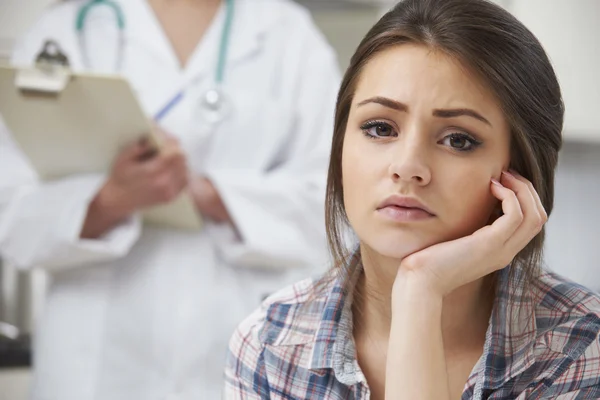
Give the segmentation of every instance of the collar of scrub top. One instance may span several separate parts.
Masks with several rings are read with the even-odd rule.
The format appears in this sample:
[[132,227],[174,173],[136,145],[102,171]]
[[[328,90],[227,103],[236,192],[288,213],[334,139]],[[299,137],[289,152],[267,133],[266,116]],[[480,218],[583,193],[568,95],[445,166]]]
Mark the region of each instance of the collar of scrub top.
[[[124,50],[124,32],[126,25],[124,13],[120,5],[111,0],[91,0],[80,8],[76,20],[76,31],[78,35],[80,48],[84,64],[87,68],[91,68],[89,55],[85,43],[85,22],[91,9],[96,6],[104,5],[110,7],[114,13],[119,34],[116,65],[115,70],[120,71],[122,67],[122,63]],[[234,0],[225,0],[226,4],[226,9],[225,20],[221,34],[217,63],[215,71],[214,81],[215,87],[206,92],[204,99],[206,106],[215,110],[221,106],[223,101],[223,96],[220,90],[224,81],[227,55],[230,39],[234,10]],[[171,99],[166,104],[153,118],[157,121],[161,120],[184,96],[184,88]]]

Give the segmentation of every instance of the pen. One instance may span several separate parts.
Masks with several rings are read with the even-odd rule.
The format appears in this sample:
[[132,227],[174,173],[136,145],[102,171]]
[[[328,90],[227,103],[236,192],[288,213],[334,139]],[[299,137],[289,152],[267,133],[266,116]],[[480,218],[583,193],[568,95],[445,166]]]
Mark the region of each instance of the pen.
[[183,91],[181,91],[175,95],[155,116],[154,119],[156,122],[160,121],[176,104],[182,99],[184,94]]

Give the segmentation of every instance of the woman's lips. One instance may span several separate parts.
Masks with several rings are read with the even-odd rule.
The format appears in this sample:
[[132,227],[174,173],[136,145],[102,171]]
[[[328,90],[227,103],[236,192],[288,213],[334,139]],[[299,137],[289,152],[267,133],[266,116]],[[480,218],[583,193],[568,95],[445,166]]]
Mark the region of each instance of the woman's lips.
[[420,221],[431,218],[434,216],[425,210],[419,208],[403,207],[394,205],[390,205],[377,210],[378,213],[387,219],[397,222],[409,222]]

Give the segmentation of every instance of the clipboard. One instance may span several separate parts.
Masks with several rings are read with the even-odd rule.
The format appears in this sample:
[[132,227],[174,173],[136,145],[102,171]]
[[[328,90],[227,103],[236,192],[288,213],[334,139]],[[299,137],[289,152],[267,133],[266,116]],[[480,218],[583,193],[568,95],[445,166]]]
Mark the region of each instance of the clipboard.
[[[0,65],[0,113],[18,145],[43,181],[56,179],[75,174],[96,173],[107,173],[110,169],[114,159],[123,147],[137,140],[151,132],[151,123],[140,106],[127,80],[120,76],[88,73],[73,73],[64,62],[40,62],[41,53],[36,66],[20,68]],[[202,219],[196,210],[190,192],[185,192],[172,202],[143,211],[144,222],[180,229],[198,230],[202,227]],[[159,149],[161,145],[158,137],[150,136],[151,143]]]

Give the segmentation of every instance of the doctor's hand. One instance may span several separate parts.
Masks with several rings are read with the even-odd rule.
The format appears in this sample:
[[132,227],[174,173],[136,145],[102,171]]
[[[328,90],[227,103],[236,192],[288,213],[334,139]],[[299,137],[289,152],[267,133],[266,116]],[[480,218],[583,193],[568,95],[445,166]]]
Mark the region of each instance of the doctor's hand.
[[510,173],[503,172],[500,182],[494,180],[490,184],[492,194],[501,201],[503,214],[490,225],[485,226],[472,234],[455,240],[434,245],[412,254],[403,259],[394,284],[393,297],[401,292],[407,282],[416,282],[429,293],[443,297],[458,288],[503,268],[509,264],[513,259],[541,230],[548,218],[540,199],[532,184],[526,179],[511,171]]
[[218,223],[232,223],[232,220],[225,205],[220,196],[216,188],[208,178],[199,176],[192,178],[190,188],[197,210],[204,216],[209,218]]
[[98,237],[135,212],[159,204],[168,203],[176,198],[188,184],[188,171],[185,156],[177,140],[170,136],[163,134],[163,145],[158,152],[153,149],[148,140],[143,139],[125,148],[114,162],[110,175],[89,207],[88,214],[81,236],[85,238],[94,238]]

